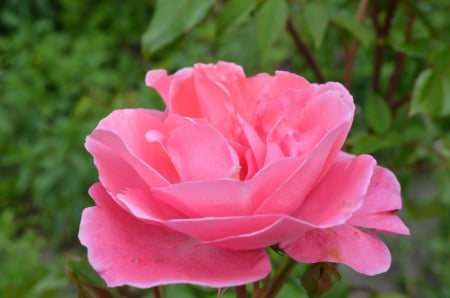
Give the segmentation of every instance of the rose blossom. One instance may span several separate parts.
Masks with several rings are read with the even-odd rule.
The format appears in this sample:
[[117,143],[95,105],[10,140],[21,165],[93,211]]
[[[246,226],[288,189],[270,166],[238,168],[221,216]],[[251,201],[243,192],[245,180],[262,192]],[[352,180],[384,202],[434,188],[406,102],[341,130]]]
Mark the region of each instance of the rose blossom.
[[230,63],[220,62],[216,64],[197,64],[168,76],[165,70],[152,70],[147,73],[146,84],[159,92],[167,107],[165,112],[149,109],[118,109],[101,121],[86,140],[86,148],[92,155],[99,174],[99,182],[93,185],[89,192],[96,205],[85,209],[82,215],[79,236],[81,243],[87,247],[89,261],[110,286],[128,285],[146,287],[174,283],[190,283],[218,287],[240,285],[263,279],[272,270],[266,249],[271,246],[283,251],[298,262],[333,262],[345,264],[362,273],[372,275],[387,271],[391,262],[389,250],[382,241],[366,230],[388,233],[409,234],[408,229],[394,213],[401,208],[400,187],[395,177],[389,170],[376,165],[374,158],[368,155],[355,156],[340,151],[351,126],[355,107],[351,96],[343,86],[337,83],[313,84],[292,73],[279,71],[275,75],[261,74],[247,78],[241,67]]

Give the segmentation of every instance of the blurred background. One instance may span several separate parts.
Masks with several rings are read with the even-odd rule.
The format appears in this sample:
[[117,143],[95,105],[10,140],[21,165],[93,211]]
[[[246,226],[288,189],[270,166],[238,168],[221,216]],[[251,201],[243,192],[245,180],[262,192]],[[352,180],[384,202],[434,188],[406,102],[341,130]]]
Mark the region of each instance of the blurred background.
[[[99,120],[117,108],[130,107],[165,108],[157,94],[143,83],[148,69],[164,68],[171,72],[198,62],[230,61],[242,65],[248,75],[280,69],[295,72],[313,82],[338,81],[346,85],[354,96],[357,108],[354,124],[345,149],[355,154],[368,153],[375,155],[381,165],[391,168],[402,183],[404,207],[400,214],[411,230],[411,237],[383,235],[394,257],[390,272],[374,277],[361,276],[344,267],[337,267],[342,277],[324,297],[367,297],[390,298],[413,297],[450,297],[450,2],[445,0],[213,0],[136,0],[132,1],[106,0],[3,0],[0,4],[0,297],[153,297],[151,291],[127,288],[108,289],[86,262],[86,250],[78,243],[77,232],[82,209],[93,204],[86,191],[98,177],[91,158],[83,147],[84,140]],[[168,286],[162,293],[168,297],[215,297],[217,290],[192,286]],[[307,266],[299,264],[279,297],[307,297],[299,279]],[[235,297],[231,288],[223,297]]]

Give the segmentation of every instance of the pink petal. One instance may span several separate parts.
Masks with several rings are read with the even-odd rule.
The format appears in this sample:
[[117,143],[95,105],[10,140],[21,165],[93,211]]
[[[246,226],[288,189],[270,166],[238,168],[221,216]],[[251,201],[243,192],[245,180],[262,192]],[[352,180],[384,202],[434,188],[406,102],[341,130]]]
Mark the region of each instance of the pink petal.
[[366,194],[375,165],[375,160],[370,156],[366,155],[362,155],[351,159],[334,163],[324,177],[320,182],[307,197],[305,201],[295,213],[294,216],[300,219],[318,226],[332,226],[344,223],[363,203],[363,199]]
[[[148,137],[150,134],[164,136],[168,133],[164,125],[165,114],[156,110],[142,109],[122,109],[113,112],[99,123],[96,130],[110,131],[119,139],[130,155],[155,169],[160,174],[170,181],[175,182],[179,180],[176,172],[166,152],[162,146],[161,142],[151,141]],[[104,144],[108,143],[107,139]],[[108,142],[113,144],[113,141]]]
[[[278,221],[283,216],[277,215],[260,215],[256,216],[234,216],[212,217],[171,220],[164,222],[165,225],[181,233],[189,235],[194,238],[204,241],[215,241],[232,237],[237,237],[249,234],[262,230]],[[242,241],[241,245],[245,250],[252,249],[248,247]]]
[[135,217],[149,221],[160,222],[164,220],[185,218],[187,216],[165,202],[155,199],[154,194],[152,191],[145,189],[128,188],[116,196],[117,200]]
[[[255,166],[252,170],[254,171],[248,171],[247,174],[246,179],[248,179],[254,175],[259,169],[263,167],[264,163],[266,150],[266,146],[252,126],[243,119],[238,116],[238,121],[240,126],[242,130],[241,138],[239,139],[239,143],[249,148],[247,159],[256,162]],[[251,164],[253,162],[248,162]]]
[[317,229],[308,232],[303,236],[291,241],[287,241],[280,244],[280,248],[286,253],[294,259],[299,262],[313,263],[318,262],[332,262],[346,264],[358,272],[368,275],[373,275],[385,272],[389,269],[391,261],[390,252],[384,243],[376,237],[370,234],[361,231],[348,225],[343,225],[338,227],[321,230]]
[[[254,177],[246,181],[249,187],[251,200],[251,207],[252,213],[255,213],[261,206],[270,196],[278,191],[281,186],[301,167],[302,167],[305,161],[304,159],[289,157],[283,157],[269,164],[256,173]],[[273,212],[268,211],[267,214],[278,214],[277,210],[273,210]]]
[[249,93],[246,87],[248,80],[245,76],[245,74],[241,66],[231,63],[221,61],[216,64],[217,71],[208,71],[204,73],[212,80],[219,83],[220,85],[224,86],[229,94],[229,100],[231,100],[234,112],[231,116],[239,115],[240,117],[249,122],[253,119],[253,117],[257,102],[255,94]]
[[100,130],[94,130],[90,136],[88,136],[85,145],[88,151],[93,155],[95,164],[99,173],[100,180],[114,196],[119,193],[128,188],[132,188],[149,189],[150,186],[163,186],[169,184],[160,174],[140,160],[134,157],[128,150],[125,144],[113,132]]
[[386,233],[390,233],[406,235],[410,234],[408,227],[403,223],[401,219],[392,212],[381,212],[383,213],[367,214],[354,214],[348,222],[350,224],[359,227],[367,228],[373,230],[377,232]]
[[276,71],[274,76],[267,88],[266,92],[268,93],[271,98],[277,98],[283,93],[290,89],[298,90],[302,90],[310,88],[311,84],[307,80],[302,77],[292,73],[284,71]]
[[277,213],[284,214],[289,214],[298,208],[312,188],[326,171],[334,158],[333,154],[337,153],[336,146],[336,142],[339,141],[343,130],[346,124],[343,124],[334,130],[328,133],[316,146],[311,153],[301,165],[296,169],[276,191],[262,202],[256,212],[256,214],[273,214]]
[[380,167],[376,167],[363,205],[353,216],[348,222],[356,226],[368,228],[382,232],[404,234],[409,235],[409,230],[401,220],[394,213],[400,209],[401,209],[401,198],[400,185],[392,172],[387,169]]
[[[313,228],[315,227],[310,224],[288,216],[279,215],[279,218],[271,224],[248,233],[237,234],[232,236],[204,242],[204,244],[211,245],[227,249],[238,250],[247,250],[265,248],[272,246],[284,241],[297,238]],[[242,224],[246,224],[244,220]]]
[[227,137],[231,137],[236,120],[236,115],[243,117],[249,117],[249,109],[253,102],[252,98],[244,98],[243,89],[246,78],[241,66],[231,63],[220,62],[216,64],[196,64],[194,68],[194,80],[195,88],[202,113],[202,117],[208,119],[211,124]]
[[378,212],[395,211],[400,210],[402,206],[400,184],[392,172],[385,168],[377,166],[375,169],[368,191],[364,206],[357,213],[365,213],[363,214]]
[[202,114],[201,102],[199,102],[194,83],[194,68],[186,68],[178,71],[175,74],[167,76],[166,71],[162,72],[159,70],[148,71],[146,78],[146,82],[147,86],[155,88],[158,93],[162,96],[169,112],[174,112],[186,117],[201,118]]
[[81,243],[88,248],[88,260],[110,287],[128,285],[144,288],[173,283],[189,283],[214,287],[225,287],[250,283],[264,278],[270,272],[270,261],[264,250],[240,251],[231,251],[205,245],[199,245],[197,241],[187,236],[161,226],[147,224],[132,217],[116,205],[102,188],[101,184],[95,184],[91,189],[91,194],[95,196],[97,206],[88,208],[83,211],[80,227],[79,236]]
[[[312,94],[310,100],[306,103],[301,111],[300,117],[297,115],[293,115],[292,120],[296,122],[295,127],[300,131],[307,131],[319,127],[329,131],[345,122],[349,124],[347,128],[348,130],[353,119],[354,105],[349,108],[346,102],[342,100],[342,97],[346,96],[351,98],[351,96],[345,88],[341,87],[339,91],[325,89],[326,85],[318,85],[316,91],[319,94]],[[292,108],[289,110],[293,110],[293,106]]]
[[166,143],[167,149],[174,165],[183,181],[232,177],[237,178],[239,173],[239,161],[238,157],[226,140],[218,131],[211,127],[205,126],[188,126],[176,129],[172,131]]
[[243,182],[237,180],[227,179],[218,179],[216,180],[208,180],[184,182],[161,188],[153,188],[154,197],[161,202],[169,205],[190,217],[238,216],[250,213],[250,194]]

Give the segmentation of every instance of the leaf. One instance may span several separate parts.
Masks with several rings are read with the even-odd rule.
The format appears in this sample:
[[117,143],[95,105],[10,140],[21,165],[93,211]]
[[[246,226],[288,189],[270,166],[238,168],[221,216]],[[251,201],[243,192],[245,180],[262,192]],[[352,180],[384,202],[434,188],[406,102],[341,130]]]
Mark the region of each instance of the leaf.
[[343,15],[335,15],[331,17],[332,22],[337,26],[342,28],[348,31],[352,34],[361,42],[364,47],[370,46],[374,39],[374,35],[373,32],[364,27],[364,26],[355,19],[351,17]]
[[382,293],[378,293],[374,295],[374,298],[407,298],[407,296],[405,294],[393,292],[386,292]]
[[369,126],[378,134],[383,134],[387,132],[390,127],[392,123],[392,116],[390,108],[382,98],[374,94],[370,94],[367,98],[364,107],[365,114],[366,120]]
[[177,38],[191,29],[203,19],[215,2],[214,0],[179,0],[175,1],[157,0],[155,13],[147,30],[143,35],[142,40],[144,51],[147,55],[151,55],[165,46],[172,42]]
[[326,7],[321,4],[317,2],[310,2],[305,5],[304,11],[304,17],[306,22],[306,26],[313,40],[315,48],[319,48],[323,40],[329,21],[329,16]]
[[256,7],[259,1],[260,0],[244,0],[246,1],[238,0],[230,0],[225,3],[223,9],[219,15],[217,23],[217,35],[220,36],[230,28],[244,21],[249,15]]
[[441,48],[443,44],[441,41],[428,38],[420,38],[405,42],[397,42],[393,39],[389,40],[394,49],[409,56],[418,57],[426,57],[432,52],[436,49]]
[[429,80],[429,79],[431,75],[431,69],[426,69],[419,74],[415,81],[412,92],[412,96],[409,113],[412,116],[426,111],[426,109],[423,102],[424,94],[423,96],[425,86]]
[[263,59],[271,45],[275,42],[277,38],[284,29],[287,21],[288,15],[288,8],[286,2],[283,0],[266,0],[258,11],[256,17],[256,25],[258,44]]
[[413,87],[411,103],[409,113],[411,115],[422,113],[430,114],[431,116],[444,117],[450,115],[450,65],[438,65],[433,68],[426,69],[420,73],[415,82]]
[[358,155],[359,154],[368,153],[373,153],[381,149],[397,147],[399,143],[404,141],[403,136],[405,135],[401,135],[395,130],[391,130],[382,136],[371,134],[366,132],[361,134],[352,136],[348,139],[347,144],[351,146],[351,153]]

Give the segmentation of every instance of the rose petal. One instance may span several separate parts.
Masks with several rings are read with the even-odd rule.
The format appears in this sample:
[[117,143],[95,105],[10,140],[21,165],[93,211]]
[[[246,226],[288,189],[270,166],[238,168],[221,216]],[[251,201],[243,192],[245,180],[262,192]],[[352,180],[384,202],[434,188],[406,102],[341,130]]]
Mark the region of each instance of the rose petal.
[[[273,223],[262,228],[248,233],[241,233],[234,236],[226,237],[219,239],[202,242],[205,244],[233,250],[242,250],[266,248],[287,240],[294,239],[304,234],[315,227],[310,224],[288,216],[279,216],[279,219],[274,222]],[[243,221],[244,225],[245,221]]]
[[332,262],[346,264],[358,272],[368,275],[373,275],[385,272],[389,269],[391,261],[390,252],[384,243],[376,237],[370,234],[361,231],[348,225],[343,225],[338,227],[321,230],[312,230],[295,240],[285,242],[280,244],[280,248],[286,253],[294,259],[299,262],[313,263],[318,262]]
[[268,93],[271,98],[277,98],[286,91],[290,89],[299,90],[305,90],[310,88],[311,84],[304,78],[298,75],[289,72],[283,71],[276,71],[274,76],[272,77],[271,82],[267,85],[267,89],[263,91]]
[[195,125],[178,128],[171,132],[166,143],[167,149],[174,165],[180,177],[184,181],[220,178],[238,178],[239,172],[239,161],[238,157],[226,140],[218,131],[211,127],[205,126]]
[[[344,122],[348,123],[347,129],[349,129],[353,118],[354,109],[354,105],[349,108],[348,104],[343,101],[342,97],[352,97],[344,87],[339,87],[340,91],[332,90],[328,90],[325,85],[319,85],[316,89],[317,94],[312,94],[310,100],[304,105],[300,116],[293,114],[289,120],[295,123],[292,127],[296,127],[300,131],[307,131],[315,128],[320,127],[328,131],[332,130]],[[287,110],[292,111],[293,107]],[[290,100],[291,104],[294,101]]]
[[308,158],[296,169],[296,171],[281,184],[275,192],[259,204],[259,208],[256,210],[256,214],[290,214],[300,206],[307,194],[327,170],[332,159],[334,153],[331,149],[336,146],[335,142],[338,141],[346,124],[343,124],[338,127],[324,136],[324,137],[315,147]]
[[242,251],[232,251],[204,245],[198,245],[198,241],[164,227],[144,223],[130,216],[115,204],[104,190],[100,184],[95,184],[91,189],[91,195],[95,196],[97,206],[85,209],[82,215],[79,234],[80,242],[88,248],[88,259],[91,264],[99,273],[110,287],[128,285],[143,288],[175,283],[189,283],[214,287],[225,287],[250,283],[264,278],[270,272],[270,261],[264,250]]
[[383,213],[367,214],[363,215],[359,214],[354,214],[348,222],[350,224],[359,227],[367,228],[373,230],[377,232],[386,233],[392,233],[406,235],[410,234],[408,227],[404,224],[400,218],[392,212],[385,212]]
[[[164,123],[165,114],[161,112],[147,109],[122,109],[113,112],[99,123],[96,130],[109,131],[115,135],[114,139],[120,139],[120,147],[125,147],[128,155],[132,155],[133,159],[137,159],[150,166],[161,175],[172,182],[178,182],[179,178],[166,152],[162,146],[161,142],[149,141],[148,135],[157,134],[164,137],[167,133]],[[105,137],[102,142],[105,144],[109,143],[114,144],[115,141],[109,140]]]
[[[256,173],[254,177],[246,182],[249,186],[251,194],[251,207],[252,213],[256,213],[261,204],[269,198],[270,196],[278,191],[281,185],[291,177],[304,163],[305,159],[290,157],[283,157],[269,164]],[[268,214],[275,214],[279,213],[275,209],[273,213],[268,212]]]
[[149,221],[153,221],[160,222],[164,220],[185,218],[187,216],[165,202],[158,200],[154,198],[154,193],[148,190],[142,189],[129,188],[117,195],[117,200],[135,217]]
[[87,137],[85,145],[88,151],[93,155],[95,164],[99,173],[100,180],[113,195],[119,193],[128,188],[134,188],[149,189],[150,186],[162,186],[170,184],[159,173],[133,156],[128,150],[119,137],[112,132],[100,130],[94,130],[91,135]]
[[400,185],[392,172],[387,169],[377,166],[375,169],[365,200],[364,205],[359,209],[355,213],[348,223],[350,223],[356,226],[367,228],[386,233],[409,234],[409,230],[405,225],[394,213],[401,208],[401,198]]
[[[169,112],[178,112],[185,116],[195,117],[201,115],[201,110],[195,95],[195,91],[192,82],[193,82],[192,77],[193,68],[185,68],[178,70],[175,74],[168,76],[166,70],[152,70],[147,72],[145,81],[147,86],[152,87],[160,94],[166,105]],[[177,97],[183,98],[183,101],[176,101]]]
[[[177,231],[203,241],[211,241],[234,237],[245,234],[255,233],[255,231],[259,231],[273,224],[282,217],[279,215],[257,215],[253,216],[232,216],[197,218],[187,219],[169,220],[164,222],[165,225]],[[246,250],[250,248],[243,248]]]
[[237,180],[227,179],[219,179],[215,180],[208,180],[185,182],[176,184],[161,188],[153,188],[154,197],[161,202],[169,205],[190,217],[206,217],[242,215],[250,213],[250,193],[245,185],[241,182]]
[[324,177],[320,182],[307,197],[303,203],[293,216],[310,223],[320,226],[330,226],[342,224],[363,204],[363,200],[369,185],[375,165],[375,160],[370,156],[366,155],[362,155],[351,159],[334,163]]
[[255,167],[250,169],[252,170],[247,172],[247,176],[244,178],[248,179],[254,175],[257,171],[263,167],[265,158],[265,154],[267,150],[266,146],[252,126],[239,116],[238,121],[240,126],[242,129],[241,139],[238,139],[239,143],[245,146],[250,149],[246,158],[248,164],[253,164],[253,160],[255,163]]
[[400,210],[402,206],[400,185],[397,179],[392,172],[385,168],[377,166],[375,169],[368,191],[364,206],[357,212],[363,214],[378,212],[395,211]]

